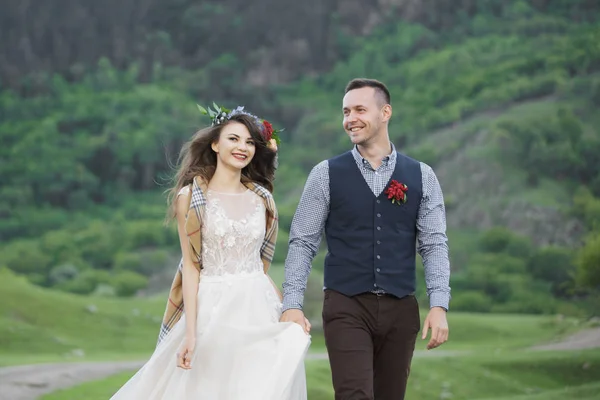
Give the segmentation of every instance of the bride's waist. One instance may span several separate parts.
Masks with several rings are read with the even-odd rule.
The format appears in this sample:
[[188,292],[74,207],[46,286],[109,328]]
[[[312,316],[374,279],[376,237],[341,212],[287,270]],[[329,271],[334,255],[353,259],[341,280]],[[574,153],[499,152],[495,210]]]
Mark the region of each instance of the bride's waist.
[[249,271],[241,271],[232,273],[230,272],[201,272],[200,277],[200,282],[219,282],[230,281],[259,278],[265,275],[263,270],[253,270]]

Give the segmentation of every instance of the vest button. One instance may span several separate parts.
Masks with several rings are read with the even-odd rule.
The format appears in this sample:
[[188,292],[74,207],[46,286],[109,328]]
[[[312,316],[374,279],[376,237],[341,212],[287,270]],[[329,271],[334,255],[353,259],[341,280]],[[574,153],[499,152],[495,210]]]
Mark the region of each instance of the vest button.
[[378,244],[382,244],[381,243],[378,239],[376,243]]
[[377,201],[378,205],[380,202],[379,198]]
[[381,217],[381,214],[379,213],[377,213],[377,217]]
[[381,230],[381,226],[380,228],[378,225],[377,230]]
[[377,285],[378,284],[374,283],[374,287],[377,287]]
[[376,271],[379,272],[380,272],[380,268],[377,268]]
[[380,255],[375,256],[378,258],[376,259],[380,259],[381,258]]

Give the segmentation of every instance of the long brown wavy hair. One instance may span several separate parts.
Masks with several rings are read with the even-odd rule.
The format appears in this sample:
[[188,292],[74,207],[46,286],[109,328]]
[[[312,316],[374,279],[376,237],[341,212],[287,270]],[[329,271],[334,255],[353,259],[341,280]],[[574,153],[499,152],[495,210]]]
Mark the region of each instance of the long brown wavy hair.
[[175,199],[179,191],[185,186],[190,184],[196,176],[200,176],[208,183],[214,175],[217,165],[217,156],[210,145],[217,142],[224,127],[233,122],[241,123],[247,128],[255,144],[255,153],[250,163],[242,169],[242,182],[253,182],[262,186],[271,192],[273,191],[276,152],[269,147],[254,119],[244,114],[238,114],[221,124],[200,130],[194,134],[190,141],[184,144],[179,156],[177,171],[173,178],[174,186],[168,190],[168,207],[167,222],[175,217]]

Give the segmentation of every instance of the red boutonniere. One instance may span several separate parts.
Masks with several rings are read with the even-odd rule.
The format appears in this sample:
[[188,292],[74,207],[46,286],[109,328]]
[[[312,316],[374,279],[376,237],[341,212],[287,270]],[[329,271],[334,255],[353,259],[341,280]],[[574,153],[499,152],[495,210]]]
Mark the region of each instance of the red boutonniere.
[[398,204],[398,205],[406,203],[407,199],[406,193],[408,189],[406,185],[395,180],[391,180],[389,187],[383,192],[387,195],[388,199],[391,199],[393,204]]

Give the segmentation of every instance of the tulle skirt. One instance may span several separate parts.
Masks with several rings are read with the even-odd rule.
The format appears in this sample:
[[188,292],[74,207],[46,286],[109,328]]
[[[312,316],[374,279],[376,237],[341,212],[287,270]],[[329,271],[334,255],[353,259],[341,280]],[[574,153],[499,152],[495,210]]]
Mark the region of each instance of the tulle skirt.
[[190,371],[176,367],[176,354],[183,342],[185,334],[185,314],[165,339],[159,344],[149,360],[110,400],[307,400],[304,360],[311,339],[298,324],[279,322],[281,304],[271,283],[266,275],[260,272],[229,276],[202,276],[199,284],[198,297],[197,337]]

